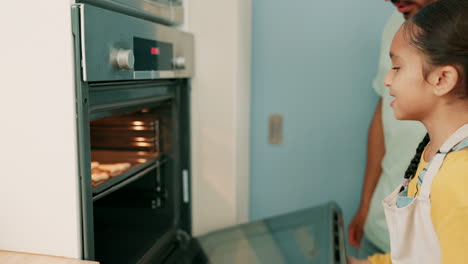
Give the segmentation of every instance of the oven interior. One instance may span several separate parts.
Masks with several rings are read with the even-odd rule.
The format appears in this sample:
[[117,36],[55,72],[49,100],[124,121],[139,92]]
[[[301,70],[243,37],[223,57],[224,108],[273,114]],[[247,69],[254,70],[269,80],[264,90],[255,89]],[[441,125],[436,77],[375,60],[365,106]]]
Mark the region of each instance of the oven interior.
[[96,258],[104,263],[137,263],[158,241],[169,230],[176,226],[176,209],[175,200],[171,196],[175,194],[175,190],[170,190],[170,186],[175,186],[171,137],[173,133],[171,105],[174,100],[167,100],[157,107],[149,109],[145,108],[135,112],[90,121],[92,177],[98,174],[104,175],[96,180],[92,179],[94,207],[93,213],[94,219],[94,238]]
[[[169,160],[173,158],[172,143],[171,143],[173,132],[171,106],[173,100],[166,100],[160,106],[153,108],[145,108],[138,111],[129,113],[102,118],[90,121],[91,166],[91,177],[93,189],[93,193],[98,195],[98,198],[110,187],[131,177],[135,178],[136,174],[149,167],[157,169]],[[159,190],[162,185],[161,173],[157,173],[158,177],[157,181]]]

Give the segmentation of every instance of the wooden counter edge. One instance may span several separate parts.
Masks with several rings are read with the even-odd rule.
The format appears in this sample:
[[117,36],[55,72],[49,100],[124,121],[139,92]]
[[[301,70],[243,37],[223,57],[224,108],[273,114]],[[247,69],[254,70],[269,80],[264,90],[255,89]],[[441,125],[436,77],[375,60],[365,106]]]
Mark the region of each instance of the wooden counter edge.
[[0,250],[0,263],[5,264],[99,264],[99,262],[82,260],[69,258],[60,256],[56,256],[37,254],[33,253],[10,251]]

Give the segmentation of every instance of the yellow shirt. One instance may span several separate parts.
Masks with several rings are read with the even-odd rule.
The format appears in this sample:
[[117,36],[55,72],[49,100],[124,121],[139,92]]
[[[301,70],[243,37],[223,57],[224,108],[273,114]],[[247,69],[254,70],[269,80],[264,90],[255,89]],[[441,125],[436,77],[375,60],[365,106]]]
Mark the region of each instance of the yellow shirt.
[[[459,151],[452,152],[447,155],[437,175],[435,176],[431,186],[431,219],[440,244],[443,264],[456,264],[468,263],[468,149],[466,148]],[[391,264],[390,253],[385,254],[375,254],[368,259],[373,264]],[[410,181],[408,188],[408,196],[413,197],[416,195],[417,187],[417,176]],[[427,167],[428,163],[422,157],[416,173],[418,176],[422,169]],[[418,186],[419,190],[422,187]]]

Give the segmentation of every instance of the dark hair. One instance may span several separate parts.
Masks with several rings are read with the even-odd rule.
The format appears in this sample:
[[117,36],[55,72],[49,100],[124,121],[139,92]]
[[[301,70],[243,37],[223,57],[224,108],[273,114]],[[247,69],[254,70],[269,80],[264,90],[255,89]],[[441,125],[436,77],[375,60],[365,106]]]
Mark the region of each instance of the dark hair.
[[451,65],[457,69],[460,79],[456,90],[460,90],[464,95],[468,94],[468,17],[468,0],[439,0],[423,8],[405,23],[404,28],[410,45],[414,47],[422,53],[426,58],[426,64],[423,71],[426,78],[432,67]]
[[405,173],[404,178],[410,180],[414,178],[416,172],[424,149],[430,141],[429,134],[426,133],[425,137],[423,139],[419,144],[417,148],[416,153],[410,163]]
[[[432,67],[437,66],[453,65],[457,70],[460,76],[460,80],[456,88],[466,96],[468,93],[468,22],[468,0],[439,0],[423,8],[404,24],[405,35],[408,39],[409,43],[423,54],[426,58],[426,64],[423,71],[426,78]],[[423,151],[429,142],[429,135],[427,134],[417,148],[416,153],[405,173],[405,179],[412,179],[415,175]]]

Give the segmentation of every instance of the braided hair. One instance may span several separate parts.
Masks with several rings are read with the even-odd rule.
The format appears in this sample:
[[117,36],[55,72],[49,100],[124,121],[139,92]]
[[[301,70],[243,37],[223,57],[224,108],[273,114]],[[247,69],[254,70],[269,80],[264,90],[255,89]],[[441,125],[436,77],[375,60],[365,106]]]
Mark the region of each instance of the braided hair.
[[422,154],[425,148],[428,144],[430,140],[429,134],[427,132],[425,136],[423,139],[419,144],[416,150],[416,152],[409,165],[405,173],[405,174],[404,178],[409,181],[413,179],[415,176],[418,166],[419,163],[421,159]]

